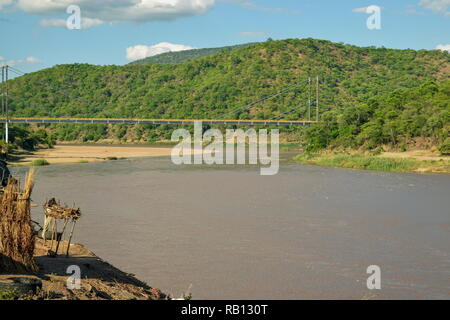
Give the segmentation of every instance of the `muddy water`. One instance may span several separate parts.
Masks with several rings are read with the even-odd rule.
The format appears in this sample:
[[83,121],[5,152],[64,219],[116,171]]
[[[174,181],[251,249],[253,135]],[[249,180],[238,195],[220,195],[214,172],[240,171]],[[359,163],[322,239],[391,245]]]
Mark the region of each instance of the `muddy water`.
[[[136,160],[124,160],[99,163],[60,165],[39,168],[33,200],[42,204],[47,197],[56,197],[70,204],[75,201],[85,214],[76,228],[76,241],[86,244],[91,250],[119,268],[134,274],[151,285],[178,296],[190,287],[194,298],[221,299],[314,299],[318,298],[331,299],[410,298],[415,299],[450,298],[450,175],[421,175],[358,171],[301,165],[284,160],[277,176],[259,176],[259,168],[244,166],[205,167],[172,165],[168,157]],[[369,291],[366,286],[368,265],[378,265],[381,269],[381,290]],[[42,209],[34,209],[35,219],[41,219]],[[25,168],[13,169],[19,175]],[[287,160],[291,154],[282,154]]]

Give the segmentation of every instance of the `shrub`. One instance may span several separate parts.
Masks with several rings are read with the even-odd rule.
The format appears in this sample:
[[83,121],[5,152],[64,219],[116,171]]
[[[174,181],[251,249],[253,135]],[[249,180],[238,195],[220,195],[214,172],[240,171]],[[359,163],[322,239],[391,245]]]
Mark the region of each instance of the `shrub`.
[[450,155],[450,138],[448,138],[439,146],[439,150],[442,155]]
[[45,166],[50,164],[47,160],[43,159],[36,159],[38,160],[34,160],[31,164],[31,166]]
[[15,290],[0,290],[0,300],[17,300],[21,297],[19,293]]

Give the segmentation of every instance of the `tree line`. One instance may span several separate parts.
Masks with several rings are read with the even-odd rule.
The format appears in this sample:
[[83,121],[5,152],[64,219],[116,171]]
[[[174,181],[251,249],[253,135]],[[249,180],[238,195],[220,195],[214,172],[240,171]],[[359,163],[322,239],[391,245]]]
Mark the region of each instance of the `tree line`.
[[[450,53],[434,50],[403,50],[369,47],[361,47],[315,39],[290,39],[258,43],[219,52],[209,56],[174,64],[131,64],[123,66],[100,66],[84,64],[60,65],[16,78],[10,84],[10,114],[14,116],[137,118],[296,119],[306,119],[308,115],[309,88],[306,81],[308,77],[321,76],[319,109],[321,120],[330,124],[307,129],[295,128],[282,129],[282,133],[305,145],[310,150],[341,147],[374,149],[384,144],[407,148],[413,139],[419,137],[428,138],[436,144],[443,144],[448,136],[448,129]],[[129,126],[111,125],[52,125],[34,127],[33,132],[46,132],[46,140],[93,142],[105,139],[120,141],[151,142],[170,138],[172,127],[145,125]],[[245,109],[248,104],[290,87],[294,88],[266,102]]]

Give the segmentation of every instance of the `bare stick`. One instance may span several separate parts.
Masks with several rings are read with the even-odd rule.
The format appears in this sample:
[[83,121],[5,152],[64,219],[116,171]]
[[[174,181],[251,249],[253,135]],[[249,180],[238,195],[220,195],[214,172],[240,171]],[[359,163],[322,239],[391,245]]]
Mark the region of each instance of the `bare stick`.
[[73,234],[75,226],[75,225],[77,221],[76,219],[72,219],[72,227],[69,238],[67,247],[66,256],[67,258],[69,254],[69,252],[71,241]]
[[57,256],[58,252],[59,246],[62,239],[67,225],[69,221],[69,219],[65,219],[63,227],[61,234],[61,236],[58,240],[57,238],[57,243],[55,253]]
[[44,240],[44,245],[46,245],[46,240],[47,240],[46,236],[47,230],[49,226],[50,222],[50,216],[49,218],[46,214],[45,216],[45,211],[44,214],[44,226],[42,231],[43,235],[42,233]]
[[52,235],[51,246],[50,251],[53,247],[54,240],[55,241],[57,241],[57,221],[54,217],[53,220],[53,226]]

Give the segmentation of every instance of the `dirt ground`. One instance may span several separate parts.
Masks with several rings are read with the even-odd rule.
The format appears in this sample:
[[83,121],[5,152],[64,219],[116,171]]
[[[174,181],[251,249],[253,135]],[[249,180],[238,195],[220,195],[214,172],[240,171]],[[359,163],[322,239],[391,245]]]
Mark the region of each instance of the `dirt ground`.
[[[166,297],[159,289],[152,288],[143,282],[137,279],[134,275],[126,273],[116,268],[98,257],[83,246],[79,244],[71,244],[68,259],[65,255],[67,246],[67,242],[61,242],[58,252],[60,254],[55,257],[48,256],[50,245],[49,239],[45,245],[42,239],[36,237],[35,258],[40,270],[32,275],[10,275],[0,274],[0,280],[4,281],[12,277],[27,277],[36,278],[42,281],[42,290],[32,297],[33,299],[94,300],[146,300],[165,299]],[[68,266],[78,266],[81,271],[81,281],[79,289],[69,289],[66,282],[73,272],[67,273]],[[54,251],[56,246],[54,241],[53,249]]]

